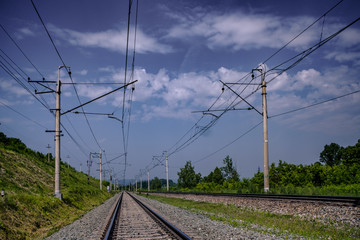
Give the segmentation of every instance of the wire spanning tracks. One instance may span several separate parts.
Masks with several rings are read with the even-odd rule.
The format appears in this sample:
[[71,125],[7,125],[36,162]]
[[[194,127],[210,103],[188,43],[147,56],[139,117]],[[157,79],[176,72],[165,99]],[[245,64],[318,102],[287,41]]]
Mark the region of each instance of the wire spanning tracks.
[[[165,220],[149,209],[147,207],[134,197],[127,193],[123,193],[121,200],[120,206],[115,214],[117,215],[114,222],[114,226],[109,225],[109,228],[113,230],[103,239],[190,239],[189,237],[173,226],[168,222],[164,223]],[[167,225],[171,225],[170,227]]]

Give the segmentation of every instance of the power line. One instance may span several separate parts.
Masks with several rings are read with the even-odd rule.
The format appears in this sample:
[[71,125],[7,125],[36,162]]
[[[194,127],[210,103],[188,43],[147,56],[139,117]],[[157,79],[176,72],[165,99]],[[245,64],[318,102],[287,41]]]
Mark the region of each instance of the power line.
[[66,66],[56,46],[46,26],[45,25],[45,24],[33,1],[34,0],[31,0],[31,2],[35,11],[36,11],[37,15],[39,18],[49,38],[57,54],[64,66]]
[[322,101],[312,104],[302,107],[288,111],[270,116],[269,118],[279,117],[280,116],[288,114],[302,110],[316,106],[322,104],[339,99],[353,94],[358,93],[360,92],[360,90],[356,90],[356,91],[351,92],[343,95],[332,98]]
[[[138,0],[137,0],[136,7],[135,26],[133,49],[133,50],[132,69],[130,79],[130,81],[133,81],[134,79],[135,58],[136,52],[136,44],[137,34],[138,16]],[[129,139],[130,125],[131,116],[132,104],[133,93],[135,89],[133,84],[129,99],[128,118],[128,125],[126,141],[126,153],[127,151]]]
[[49,110],[48,106],[44,103],[32,93],[29,89],[25,84],[21,82],[21,80],[17,78],[17,76],[3,63],[0,59],[0,64],[4,71],[9,75],[21,86],[31,95],[41,104],[47,109]]
[[[261,86],[253,91],[247,96],[237,103],[235,104],[237,97],[232,101],[220,116],[213,120],[201,131],[193,135],[187,140],[173,151],[169,155],[173,154],[185,148],[195,141],[198,138],[211,127],[215,124],[215,123],[222,115],[236,106],[252,95],[259,90]],[[286,61],[285,63],[291,61],[299,56],[303,56],[293,64],[288,67],[280,72],[282,73],[290,69],[295,66],[306,57],[337,35],[352,25],[360,19],[357,19],[345,27],[324,40],[320,40],[320,42],[316,44],[312,47],[305,51]],[[292,39],[286,44],[269,57],[262,63],[264,63],[268,61],[286,47],[297,38],[310,28],[317,22],[338,6],[343,0],[342,0],[336,4],[310,25]],[[238,82],[244,80],[245,86],[242,90],[240,94],[244,92],[249,85],[252,84],[253,78],[247,84],[245,83],[246,79],[250,74],[249,72],[248,74],[241,78]],[[172,147],[172,148],[178,144],[196,125],[196,124]],[[220,98],[223,93],[218,97],[208,110],[215,106],[216,103]],[[284,63],[268,71],[274,70],[280,66],[284,64]],[[268,83],[280,75],[279,74],[268,82]],[[231,99],[231,98],[227,99],[229,100],[224,101],[223,105]],[[199,121],[203,118],[201,117]]]
[[[278,77],[283,73],[295,67],[296,66],[303,60],[322,46],[348,28],[360,20],[360,17],[359,17],[349,24],[339,30],[321,41],[315,44],[307,49],[288,59],[267,71],[265,72],[267,73],[275,70],[279,70],[279,73],[274,77],[267,81],[267,85]],[[247,96],[243,99],[246,99],[261,89],[261,88],[260,84],[258,88],[257,88]],[[290,62],[295,61],[288,66],[283,69],[278,69],[282,66]],[[236,106],[242,102],[242,100],[240,101],[234,105],[232,107]]]
[[[29,58],[16,42],[1,24],[0,25],[1,27],[6,34],[20,51],[29,62],[40,75],[41,75],[44,81],[45,78],[43,74],[42,74]],[[31,1],[47,33],[58,55],[63,63],[65,63],[64,62],[49,33],[42,19],[33,2],[34,1]],[[30,90],[29,92],[28,88],[23,84],[18,83],[22,86],[43,105],[49,110],[50,108],[45,99],[41,96],[39,97],[43,100],[43,104]],[[19,69],[29,78],[30,78],[10,57],[2,50],[0,51]],[[83,149],[70,134],[64,126],[63,127],[70,137],[79,148],[81,150],[84,152]],[[70,124],[80,139],[85,143],[76,130],[73,126],[71,122],[66,115],[67,120]],[[30,84],[36,91],[38,89],[37,88]],[[22,75],[13,68],[20,76]],[[16,80],[14,77],[13,78]]]
[[[328,10],[312,23],[302,31],[293,38],[283,46],[265,60],[263,63],[264,64],[281,51],[285,48],[297,38],[309,29],[322,18],[323,18],[332,11],[341,3],[344,1],[342,0],[333,6]],[[243,89],[240,93],[241,94],[244,92],[247,87],[251,84],[254,79],[252,79]],[[245,82],[245,79],[251,74],[249,73],[239,80],[237,81],[239,82],[244,79]],[[248,95],[250,96],[258,90],[261,88],[258,88],[250,94]],[[278,66],[266,72],[268,72],[278,68],[280,66]],[[241,101],[234,105],[233,105],[234,107],[238,105],[238,104],[242,102],[242,99]],[[293,57],[296,58],[296,57],[297,56]],[[245,100],[247,98],[246,96]],[[231,102],[234,103],[234,102],[235,101]]]
[[[26,90],[36,99],[48,110],[49,110],[47,106],[36,97],[37,96],[33,94],[18,78],[0,61],[1,66],[5,71],[6,72],[15,80]],[[73,137],[70,133],[65,127],[62,123],[61,125],[78,148],[86,155],[87,155],[84,150]],[[44,127],[45,129],[47,128],[45,127]],[[24,117],[26,118],[25,115]],[[3,105],[5,105],[4,103]],[[43,127],[42,125],[41,127]]]
[[15,45],[20,51],[29,62],[40,75],[40,77],[41,75],[44,80],[45,78],[36,67],[32,62],[27,56],[24,52],[15,41],[6,30],[0,23],[0,26],[6,34],[12,41]]
[[[14,68],[4,57],[0,55],[0,56],[8,65],[9,66],[23,79],[25,83],[23,83],[21,81],[21,80],[16,77],[15,81],[16,79],[22,83],[20,83],[18,82],[23,88],[29,91],[25,84],[26,82],[27,83],[36,91],[38,90],[34,85],[30,84],[27,80],[23,75],[19,73],[19,71]],[[30,77],[14,62],[1,48],[0,50],[12,63],[14,65],[30,79]],[[51,109],[50,108],[48,104],[42,96],[39,97],[42,99],[43,103],[46,107],[47,109]],[[8,67],[7,68],[3,62],[2,64],[8,69],[6,70],[10,71],[10,70]],[[10,73],[14,76],[16,75],[12,72]]]
[[[2,53],[3,54],[18,68],[25,76],[26,74],[26,77],[31,78],[15,63],[1,48],[0,50]],[[22,75],[18,73],[20,76]],[[2,58],[5,60],[3,57]]]
[[[40,15],[40,14],[35,5],[33,1],[34,0],[31,0],[31,2],[35,11],[36,11],[37,15],[39,18],[50,40],[58,56],[65,67],[66,70],[70,78],[71,82],[74,83],[73,79],[72,78],[71,73],[64,61],[53,40],[43,20]],[[95,135],[87,117],[85,114],[82,115],[86,118],[85,119],[87,124],[94,139],[99,148],[102,149]],[[78,93],[74,84],[73,84],[73,88],[77,97],[79,103],[81,106],[81,102]],[[83,107],[81,107],[83,111],[84,112],[84,111]]]
[[46,129],[48,128],[44,126],[38,122],[30,118],[18,111],[8,105],[1,101],[0,100],[0,104],[1,104],[13,111],[21,116],[26,119],[41,127],[42,128]]
[[[274,67],[268,71],[268,72],[279,69],[281,66],[294,60],[296,60],[288,66],[283,69],[281,69],[279,74],[278,74],[267,82],[267,84],[268,84],[278,77],[283,73],[291,69],[297,65],[304,59],[317,50],[325,44],[341,33],[348,28],[360,20],[360,17],[359,17],[349,24],[339,30],[321,41],[318,43],[298,54],[288,59],[282,63]],[[259,87],[256,91],[260,89]]]
[[[5,70],[6,74],[7,73],[16,81],[29,93],[36,99],[51,113],[50,108],[46,102],[42,102],[37,96],[32,93],[24,83],[22,83],[20,79],[18,79],[16,75],[0,60],[1,67]],[[65,127],[66,126],[62,125],[63,129],[67,132],[69,136],[78,148],[86,155],[85,151],[84,150],[73,137],[70,133]],[[21,76],[15,69],[14,70]],[[72,125],[70,121],[69,121],[71,125]],[[9,59],[11,60],[10,57]],[[9,64],[8,61],[7,63]],[[53,114],[52,115],[55,117]],[[45,126],[44,128],[46,128]]]
[[[336,8],[339,4],[343,2],[343,0],[341,0],[332,7],[317,19],[302,31],[283,46],[270,56],[264,61],[263,62],[264,64],[281,51],[285,48],[301,35],[309,29],[320,20],[323,18],[325,18],[326,15]],[[321,42],[321,37],[320,40]]]
[[196,161],[193,162],[196,163],[197,163],[206,159],[221,151],[231,145],[236,142],[243,137],[252,131],[260,125],[262,124],[262,121],[260,122],[254,126],[238,137],[229,143],[225,145],[217,150],[202,158]]

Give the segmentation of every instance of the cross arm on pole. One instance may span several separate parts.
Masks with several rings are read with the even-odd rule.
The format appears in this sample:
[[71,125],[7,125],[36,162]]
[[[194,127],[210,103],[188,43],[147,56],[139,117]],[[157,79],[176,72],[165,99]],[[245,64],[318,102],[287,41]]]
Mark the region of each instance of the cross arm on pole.
[[38,92],[35,88],[35,94],[39,94],[50,93],[56,92],[56,91],[45,85],[42,83],[57,83],[54,81],[34,81],[28,80],[29,83],[36,83],[49,90],[50,91]]
[[239,108],[231,107],[233,108],[223,109],[207,110],[203,110],[193,111],[190,113],[202,113],[204,114],[214,112],[220,112],[236,110],[250,110],[254,109],[252,107],[244,108]]
[[242,97],[237,93],[230,87],[225,83],[224,82],[220,80],[220,82],[230,90],[242,100],[246,103],[253,109],[261,115],[264,115],[259,111],[251,104]]
[[74,110],[79,108],[92,102],[97,100],[110,94],[117,91],[130,85],[133,84],[139,80],[135,80],[135,81],[129,83],[113,90],[96,98],[89,101],[80,105],[65,112],[60,115],[64,115]]

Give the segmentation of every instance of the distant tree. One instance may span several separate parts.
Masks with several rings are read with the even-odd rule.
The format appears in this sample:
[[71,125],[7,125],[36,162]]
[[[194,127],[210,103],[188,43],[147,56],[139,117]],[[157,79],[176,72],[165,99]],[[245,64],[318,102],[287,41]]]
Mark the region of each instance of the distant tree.
[[360,164],[360,138],[357,143],[353,146],[349,146],[343,149],[342,150],[341,154],[343,161],[344,164],[347,165]]
[[325,144],[324,149],[320,154],[320,162],[324,163],[329,166],[339,165],[341,162],[341,153],[343,149],[341,146],[335,143],[331,143],[330,145],[326,145]]
[[239,175],[233,165],[232,157],[231,159],[229,156],[225,156],[227,157],[223,160],[223,162],[225,165],[225,167],[221,167],[221,170],[225,179],[228,181],[239,181]]
[[212,182],[219,184],[222,184],[224,181],[225,180],[221,171],[217,166],[214,170],[212,178]]
[[208,176],[204,176],[202,180],[203,182],[207,182],[208,183],[212,182],[213,176],[213,172],[210,172]]
[[187,161],[184,168],[180,168],[180,172],[177,173],[179,177],[178,180],[178,186],[181,188],[192,188],[196,186],[200,181],[201,177],[201,174],[199,173],[196,174],[194,168],[191,164],[191,161]]
[[151,185],[150,183],[151,189],[161,189],[161,180],[157,177],[156,177],[152,180],[151,181]]
[[7,143],[7,139],[6,135],[2,132],[0,132],[0,143],[3,143],[5,146]]
[[213,170],[215,171],[210,172],[208,176],[204,177],[204,182],[210,182],[208,183],[212,182],[217,184],[221,184],[223,183],[225,179],[224,178],[221,170],[219,170],[221,169],[217,167]]
[[[167,183],[167,180],[162,178],[160,179],[161,183],[161,187],[166,187]],[[173,187],[177,185],[172,181],[174,180],[169,179],[169,187]]]

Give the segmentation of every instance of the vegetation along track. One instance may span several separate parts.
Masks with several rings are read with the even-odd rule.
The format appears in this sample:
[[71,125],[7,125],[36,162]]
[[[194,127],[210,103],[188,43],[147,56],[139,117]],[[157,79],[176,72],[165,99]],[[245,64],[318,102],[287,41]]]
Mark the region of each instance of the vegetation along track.
[[174,239],[192,239],[167,221],[129,193],[123,192],[120,197],[118,202],[103,235],[103,239]]

